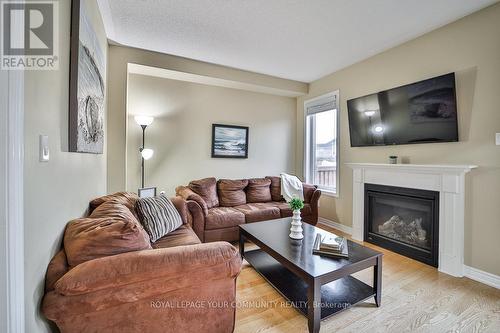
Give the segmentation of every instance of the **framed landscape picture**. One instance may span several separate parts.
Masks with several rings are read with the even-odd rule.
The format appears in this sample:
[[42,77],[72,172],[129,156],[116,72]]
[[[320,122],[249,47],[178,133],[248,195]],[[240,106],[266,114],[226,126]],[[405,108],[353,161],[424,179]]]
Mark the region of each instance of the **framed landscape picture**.
[[213,124],[212,127],[212,158],[248,158],[248,139],[249,129],[248,127],[231,125]]
[[69,151],[73,152],[102,154],[104,145],[105,87],[106,59],[92,24],[86,8],[86,1],[72,0],[72,7],[71,23],[70,56],[69,129]]

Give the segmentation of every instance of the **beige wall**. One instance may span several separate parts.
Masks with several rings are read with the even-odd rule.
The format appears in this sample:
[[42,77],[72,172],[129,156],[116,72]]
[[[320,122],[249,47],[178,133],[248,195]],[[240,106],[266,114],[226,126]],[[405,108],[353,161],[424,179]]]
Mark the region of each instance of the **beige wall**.
[[[70,24],[70,1],[59,1],[59,19],[60,67],[58,71],[26,71],[25,76],[25,170],[24,168],[25,273],[26,332],[36,332],[49,331],[49,327],[40,312],[40,304],[44,289],[44,281],[46,269],[51,258],[61,246],[61,239],[66,223],[71,219],[81,216],[85,211],[90,199],[106,193],[106,155],[67,153],[68,120],[69,52]],[[103,50],[107,54],[107,42],[95,0],[84,0],[86,5]],[[38,134],[49,135],[50,159],[48,163],[38,162]]]
[[[348,226],[352,226],[352,171],[342,163],[349,162],[386,162],[390,154],[406,157],[411,163],[424,163],[476,164],[480,167],[467,176],[465,243],[465,264],[500,276],[500,261],[494,255],[500,253],[500,207],[498,203],[500,196],[500,147],[494,145],[494,134],[500,130],[500,3],[428,34],[311,83],[309,95],[297,99],[297,123],[298,139],[296,169],[301,173],[303,150],[303,101],[336,89],[340,89],[340,198],[322,197],[320,215]],[[346,100],[446,73],[456,71],[460,143],[429,144],[355,148],[350,148]]]
[[[164,190],[170,195],[174,195],[176,186],[185,184],[194,179],[212,176],[219,178],[237,178],[260,177],[268,175],[277,175],[281,172],[293,172],[295,159],[296,103],[295,98],[276,96],[265,94],[141,75],[130,74],[128,84],[128,111],[129,115],[127,141],[127,190],[135,192],[140,185],[140,156],[138,150],[141,145],[141,128],[134,122],[133,115],[140,114],[152,115],[156,119],[146,132],[146,146],[155,150],[154,158],[146,162],[146,186],[157,186],[159,190]],[[249,126],[249,159],[227,159],[211,158],[211,147],[212,123],[219,123]]]
[[169,55],[132,48],[119,46],[110,46],[109,50],[108,93],[108,151],[108,191],[112,192],[126,189],[126,167],[127,113],[126,109],[127,75],[127,64],[132,63],[200,75],[217,79],[221,79],[261,87],[262,89],[281,90],[297,94],[307,93],[308,85],[303,83],[250,72]]

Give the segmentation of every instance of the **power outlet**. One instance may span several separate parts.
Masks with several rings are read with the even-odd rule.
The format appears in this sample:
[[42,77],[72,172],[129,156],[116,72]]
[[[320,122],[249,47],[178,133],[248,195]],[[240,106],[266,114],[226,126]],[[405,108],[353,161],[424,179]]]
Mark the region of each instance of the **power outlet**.
[[500,145],[500,133],[496,133],[496,135],[495,139],[496,145]]

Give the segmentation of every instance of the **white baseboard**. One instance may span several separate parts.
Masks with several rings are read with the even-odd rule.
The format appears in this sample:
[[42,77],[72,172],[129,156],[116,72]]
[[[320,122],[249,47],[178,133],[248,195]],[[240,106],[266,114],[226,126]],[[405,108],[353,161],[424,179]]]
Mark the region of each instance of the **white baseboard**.
[[347,234],[352,235],[352,227],[347,226],[330,220],[325,218],[319,217],[318,220],[319,223],[322,224],[326,225],[339,230]]
[[487,285],[500,289],[500,276],[490,273],[465,265],[464,266],[464,276]]

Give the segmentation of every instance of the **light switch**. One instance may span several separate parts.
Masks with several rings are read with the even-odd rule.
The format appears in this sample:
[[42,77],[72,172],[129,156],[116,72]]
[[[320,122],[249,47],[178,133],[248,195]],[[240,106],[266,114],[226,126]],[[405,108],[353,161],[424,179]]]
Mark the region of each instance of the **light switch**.
[[500,133],[496,133],[496,145],[500,145]]
[[48,162],[49,160],[49,147],[48,136],[46,135],[40,135],[39,138],[39,161],[42,162]]

